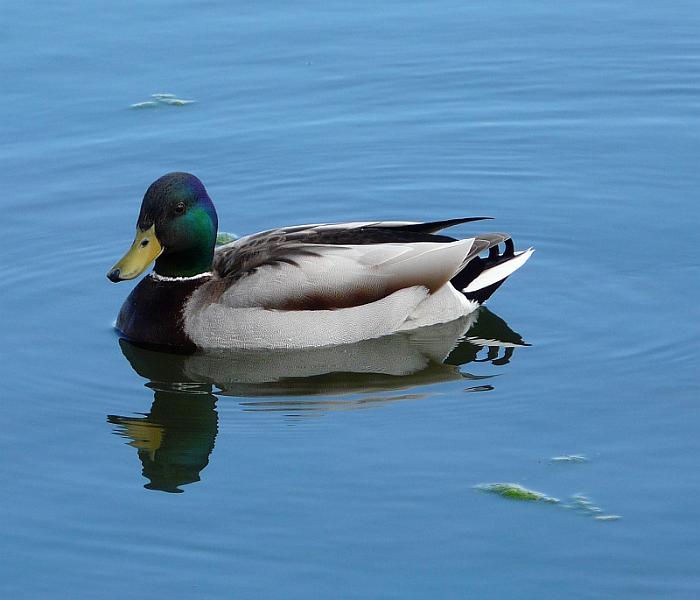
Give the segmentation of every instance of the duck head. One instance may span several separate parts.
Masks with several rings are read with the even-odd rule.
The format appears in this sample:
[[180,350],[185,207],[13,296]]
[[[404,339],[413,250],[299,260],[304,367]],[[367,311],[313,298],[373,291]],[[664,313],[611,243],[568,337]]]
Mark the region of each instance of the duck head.
[[218,225],[216,210],[202,182],[190,173],[176,172],[164,175],[151,184],[145,193],[137,222],[135,239],[130,249],[107,273],[107,277],[114,282],[131,279],[140,275],[155,260],[154,271],[163,277],[189,277],[204,273],[211,269]]

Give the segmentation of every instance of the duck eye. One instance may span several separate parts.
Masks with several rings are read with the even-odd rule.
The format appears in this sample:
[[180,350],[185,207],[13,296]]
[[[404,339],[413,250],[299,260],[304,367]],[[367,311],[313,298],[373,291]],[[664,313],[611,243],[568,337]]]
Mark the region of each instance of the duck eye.
[[176,206],[175,207],[175,213],[177,214],[181,214],[185,212],[186,207],[184,202],[178,202]]

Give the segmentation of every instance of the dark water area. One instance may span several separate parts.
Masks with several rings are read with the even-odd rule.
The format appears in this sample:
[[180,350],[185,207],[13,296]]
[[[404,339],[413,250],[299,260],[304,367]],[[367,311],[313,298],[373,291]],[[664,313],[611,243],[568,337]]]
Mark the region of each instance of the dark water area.
[[[697,249],[700,136],[700,5],[695,2],[364,3],[74,2],[5,4],[0,66],[0,162],[3,166],[0,317],[2,329],[2,382],[0,594],[9,598],[364,598],[697,598],[700,593],[698,518],[700,435],[700,254]],[[473,318],[451,328],[377,340],[349,349],[175,356],[143,350],[118,339],[112,323],[132,284],[112,285],[104,274],[130,243],[140,201],[150,181],[171,170],[192,171],[204,181],[218,209],[221,230],[243,234],[285,224],[370,219],[430,220],[489,214],[497,220],[458,227],[455,235],[492,230],[511,232],[519,248],[536,247],[536,254]],[[560,500],[559,504],[503,498],[475,487],[496,482],[516,483]]]

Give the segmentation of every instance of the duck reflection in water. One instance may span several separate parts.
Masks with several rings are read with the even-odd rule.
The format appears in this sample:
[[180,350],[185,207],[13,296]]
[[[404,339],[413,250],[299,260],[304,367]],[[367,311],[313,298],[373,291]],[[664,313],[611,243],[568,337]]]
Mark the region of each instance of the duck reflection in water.
[[[487,362],[502,367],[510,361],[516,348],[528,345],[500,318],[484,307],[459,320],[345,346],[295,350],[249,350],[205,352],[185,356],[141,348],[123,339],[119,340],[121,350],[135,371],[149,382],[145,385],[155,391],[151,412],[139,417],[109,416],[107,420],[115,426],[115,433],[129,439],[129,444],[137,449],[148,483],[145,488],[180,493],[180,486],[199,481],[201,471],[207,466],[218,430],[217,396],[247,397],[240,404],[243,411],[282,411],[291,416],[335,410],[361,408],[394,401],[421,398],[421,393],[405,393],[410,389],[429,384],[454,380],[481,380],[493,377],[474,375],[459,369],[469,363]],[[476,392],[493,389],[492,385],[467,386],[466,391]]]

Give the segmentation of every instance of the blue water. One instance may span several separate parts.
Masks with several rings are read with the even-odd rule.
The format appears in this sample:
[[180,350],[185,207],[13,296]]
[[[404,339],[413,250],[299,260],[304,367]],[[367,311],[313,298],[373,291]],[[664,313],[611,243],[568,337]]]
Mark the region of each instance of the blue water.
[[[700,6],[695,2],[348,2],[264,3],[258,2],[5,2],[0,67],[0,163],[3,167],[0,318],[3,335],[1,371],[4,426],[0,441],[0,594],[9,598],[507,598],[697,598],[700,594],[697,499],[700,495],[700,310],[699,306]],[[511,232],[519,247],[536,246],[534,258],[499,290],[466,339],[446,362],[420,362],[420,346],[402,341],[367,350],[366,372],[356,374],[341,354],[243,356],[222,366],[213,356],[194,364],[121,345],[111,325],[132,284],[111,285],[103,275],[129,245],[142,194],[151,181],[169,170],[190,170],[204,181],[218,208],[221,230],[243,234],[283,224],[364,219],[435,219],[484,214],[498,218],[484,227],[459,227],[460,236],[490,228]],[[474,485],[510,481],[561,499],[560,505],[520,502],[480,492]],[[155,93],[172,93],[194,104],[131,109]],[[602,512],[569,508],[580,493]],[[556,455],[585,455],[587,462],[550,462]]]

